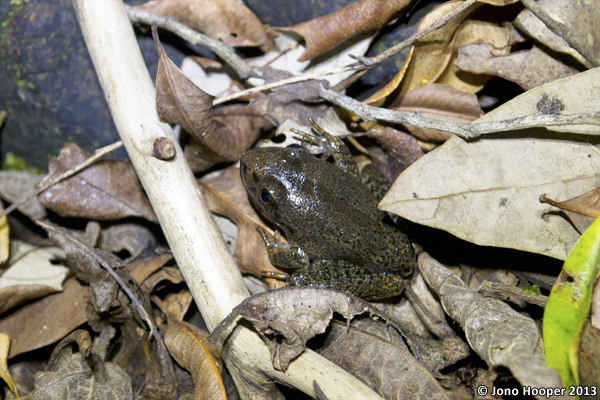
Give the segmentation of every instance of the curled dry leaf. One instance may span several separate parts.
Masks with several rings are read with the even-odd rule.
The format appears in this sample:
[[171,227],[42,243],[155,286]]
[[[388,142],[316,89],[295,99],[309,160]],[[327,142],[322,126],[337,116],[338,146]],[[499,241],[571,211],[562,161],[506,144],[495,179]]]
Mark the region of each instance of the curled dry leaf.
[[484,84],[493,77],[489,75],[472,74],[465,71],[459,71],[454,64],[459,54],[460,47],[472,44],[488,44],[494,46],[494,55],[506,55],[510,53],[509,38],[509,28],[495,23],[470,19],[464,22],[460,27],[452,44],[452,56],[447,66],[440,76],[435,81],[441,84],[448,84],[458,90],[470,93],[476,93],[482,89]]
[[[476,95],[458,90],[449,85],[443,84],[432,83],[412,89],[400,95],[392,101],[388,108],[401,111],[417,111],[424,117],[439,120],[461,123],[470,123],[482,116],[483,114],[478,102]],[[444,141],[450,138],[452,134],[446,132],[430,129],[417,127],[406,125],[405,127],[411,134],[420,139],[426,141]]]
[[248,298],[235,308],[229,316],[219,324],[211,334],[210,341],[221,348],[223,343],[235,328],[238,320],[242,318],[251,322],[268,346],[272,356],[273,367],[278,370],[285,371],[291,361],[303,352],[306,346],[306,341],[318,334],[324,332],[335,312],[341,315],[348,320],[357,315],[365,313],[374,318],[380,318],[388,320],[378,309],[356,296],[336,291],[311,287],[285,287],[264,292]]
[[13,239],[12,248],[9,268],[5,270],[0,279],[0,313],[3,313],[15,306],[30,300],[42,297],[63,290],[63,283],[70,271],[63,265],[55,265],[56,261],[62,262],[66,256],[59,247],[51,247],[39,248]]
[[600,214],[600,188],[596,188],[586,193],[571,199],[559,202],[548,198],[544,194],[540,197],[540,201],[561,209],[569,218],[573,223],[579,232],[583,233]]
[[[36,183],[42,179],[41,175],[24,172],[6,171],[0,171],[0,196],[7,201],[14,204],[20,197],[34,191]],[[46,216],[46,210],[35,196],[33,198],[22,204],[18,208],[19,211],[33,220],[37,220]]]
[[454,274],[426,253],[422,253],[418,259],[420,271],[430,287],[440,296],[442,305],[447,313],[460,324],[471,347],[491,367],[505,366],[522,385],[536,387],[563,387],[560,377],[556,371],[546,366],[541,335],[535,322],[531,319],[520,314],[500,300],[483,298],[477,291],[466,286],[458,276]]
[[556,58],[546,53],[539,47],[534,45],[532,49],[520,51],[512,54],[499,56],[495,56],[493,46],[486,44],[474,44],[461,47],[454,66],[464,71],[479,74],[497,75],[519,84],[523,89],[528,90],[562,78],[577,74],[579,70],[564,60]]
[[98,243],[98,247],[103,250],[117,254],[122,251],[127,251],[130,255],[127,259],[132,260],[138,257],[145,250],[150,250],[156,248],[156,240],[148,228],[141,225],[131,223],[114,225],[101,231]]
[[224,386],[220,374],[220,369],[222,369],[222,362],[218,359],[221,367],[217,366],[217,362],[213,356],[217,351],[214,345],[208,342],[208,333],[203,333],[197,328],[187,323],[181,322],[169,317],[169,323],[164,335],[164,341],[170,353],[179,365],[191,373],[194,383],[194,400],[211,399],[209,400],[227,399]]
[[[226,216],[238,226],[238,235],[233,255],[241,271],[245,273],[249,273],[260,277],[263,270],[277,273],[283,272],[270,263],[264,242],[260,234],[256,231],[256,227],[261,227],[271,239],[273,234],[271,229],[265,225],[249,202],[247,194],[241,181],[239,167],[229,167],[214,178],[204,178],[198,182],[209,207],[214,213]],[[271,286],[282,286],[284,282],[272,280],[267,280]]]
[[[546,12],[559,17],[561,22],[565,24],[574,33],[580,38],[593,59],[598,60],[600,57],[600,28],[597,17],[597,9],[596,4],[589,2],[568,2],[553,0],[541,0],[536,3]],[[515,27],[528,36],[535,39],[547,47],[555,51],[565,53],[570,55],[582,63],[584,63],[583,57],[576,51],[562,38],[551,32],[542,21],[537,18],[530,10],[524,9],[517,17],[513,23]]]
[[12,339],[9,358],[12,358],[20,354],[43,347],[63,338],[70,332],[87,321],[85,309],[87,302],[87,288],[83,287],[76,278],[71,278],[64,283],[62,292],[49,295],[42,299],[24,306],[0,320],[0,331],[9,335]]
[[[404,66],[396,76],[384,87],[370,97],[365,102],[369,104],[376,102],[386,97],[398,88],[400,94],[414,88],[434,81],[437,76],[446,68],[452,54],[452,40],[457,29],[467,16],[481,5],[477,2],[462,12],[462,14],[450,21],[444,26],[430,33],[416,42],[411,49],[411,53],[405,62]],[[426,15],[421,21],[417,29],[417,33],[427,28],[438,20],[462,5],[463,0],[454,0],[440,5]]]
[[[62,216],[106,220],[135,216],[143,217],[157,223],[156,217],[148,200],[145,196],[137,177],[130,163],[101,160],[75,175],[56,184],[40,194],[38,198],[44,206],[56,212]],[[41,187],[68,170],[79,165],[91,156],[76,145],[71,143],[62,148],[58,157],[49,157],[49,173],[36,185]]]
[[[564,259],[580,236],[571,224],[559,215],[547,214],[553,208],[539,202],[539,196],[546,192],[550,198],[570,199],[596,188],[600,169],[600,154],[592,144],[566,140],[574,138],[539,128],[528,131],[528,137],[518,138],[484,139],[469,143],[454,137],[439,148],[423,156],[402,174],[380,204],[381,208],[418,223],[446,230],[454,235],[477,244],[513,248]],[[501,121],[531,115],[558,113],[570,114],[599,111],[600,95],[594,88],[600,86],[600,68],[586,72],[533,89],[504,104],[475,122]],[[552,130],[564,130],[591,133],[600,133],[598,125],[552,127]]]
[[277,30],[294,32],[305,38],[307,48],[297,61],[309,60],[327,51],[347,39],[360,33],[380,29],[410,3],[410,0],[361,0],[350,4],[332,13],[295,26],[283,28],[276,28]]
[[[53,399],[57,398],[68,399],[89,399],[94,398],[112,400],[118,400],[133,399],[133,395],[130,376],[120,367],[110,362],[105,362],[101,356],[90,352],[91,340],[88,331],[79,330],[72,333],[60,342],[53,352],[46,372],[38,373],[36,377],[35,390],[22,399]],[[73,354],[74,342],[78,344],[79,352]]]
[[156,98],[158,115],[162,120],[172,124],[178,124],[186,131],[192,135],[193,140],[185,149],[186,157],[194,171],[201,171],[219,162],[240,160],[241,156],[256,140],[267,123],[263,118],[242,105],[232,105],[213,113],[212,105],[214,97],[207,94],[199,88],[183,74],[167,56],[157,34],[156,29],[153,29],[153,35],[159,56],[159,63],[156,81]]
[[376,333],[337,321],[332,322],[323,346],[315,351],[353,375],[386,399],[441,399],[448,399],[445,392],[435,378],[421,365],[417,361],[406,348],[398,345],[384,336]]
[[146,258],[130,262],[126,265],[126,269],[130,272],[131,277],[137,281],[141,286],[145,281],[145,280],[160,268],[163,267],[164,264],[173,259],[173,254],[164,254],[162,255],[158,255],[147,257]]
[[145,11],[171,17],[176,17],[179,21],[193,29],[204,33],[208,36],[234,46],[261,46],[265,51],[270,48],[271,44],[263,25],[253,12],[242,3],[235,0],[154,0],[137,7]]

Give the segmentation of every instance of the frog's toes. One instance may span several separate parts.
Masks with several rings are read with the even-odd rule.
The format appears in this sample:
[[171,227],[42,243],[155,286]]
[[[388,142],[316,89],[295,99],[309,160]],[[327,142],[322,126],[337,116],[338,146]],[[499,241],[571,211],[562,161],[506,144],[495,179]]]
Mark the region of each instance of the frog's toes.
[[259,226],[255,229],[258,231],[262,238],[268,250],[272,252],[276,252],[289,251],[291,246],[287,243],[282,241],[280,232],[277,230],[275,230],[273,241],[269,240],[264,230]]

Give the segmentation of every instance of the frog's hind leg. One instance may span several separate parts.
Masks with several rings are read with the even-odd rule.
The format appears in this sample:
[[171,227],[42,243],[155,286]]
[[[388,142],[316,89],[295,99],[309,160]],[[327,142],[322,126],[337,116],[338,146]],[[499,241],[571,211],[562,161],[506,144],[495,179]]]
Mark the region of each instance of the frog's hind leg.
[[374,300],[392,297],[401,294],[404,288],[403,279],[397,275],[389,274],[372,274],[365,268],[360,267],[344,261],[322,261],[312,264],[308,267],[295,271],[290,277],[287,285],[294,286],[307,286],[327,288],[345,292],[353,294],[366,300]]

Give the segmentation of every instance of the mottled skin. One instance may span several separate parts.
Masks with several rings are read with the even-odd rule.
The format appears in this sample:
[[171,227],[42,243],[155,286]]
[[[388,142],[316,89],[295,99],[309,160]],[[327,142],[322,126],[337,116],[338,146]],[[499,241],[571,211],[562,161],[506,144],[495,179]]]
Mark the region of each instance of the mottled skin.
[[333,155],[337,165],[329,163],[312,155],[304,148],[263,148],[251,150],[245,153],[241,161],[241,178],[252,202],[272,222],[279,225],[286,235],[289,243],[282,244],[276,234],[276,241],[271,242],[263,235],[272,264],[287,268],[298,268],[290,277],[289,285],[321,286],[349,292],[367,299],[373,299],[389,297],[403,292],[402,278],[412,273],[416,263],[414,249],[409,239],[400,231],[382,222],[383,214],[377,207],[378,201],[359,177],[357,165],[343,142],[317,128],[321,136],[303,134],[304,139],[320,145]]

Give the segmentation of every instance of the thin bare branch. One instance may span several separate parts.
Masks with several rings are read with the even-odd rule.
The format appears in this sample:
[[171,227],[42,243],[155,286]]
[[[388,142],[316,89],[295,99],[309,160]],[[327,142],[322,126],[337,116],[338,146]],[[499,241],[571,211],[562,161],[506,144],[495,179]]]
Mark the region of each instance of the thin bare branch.
[[370,106],[346,96],[332,90],[321,88],[320,94],[322,98],[354,113],[366,121],[374,121],[378,120],[409,125],[423,128],[434,129],[455,134],[464,139],[473,139],[485,134],[537,127],[568,125],[600,125],[600,112],[582,114],[552,115],[536,115],[500,121],[480,123],[457,123],[426,118],[422,117],[419,112],[397,111]]
[[49,182],[45,185],[22,196],[10,206],[5,209],[0,215],[1,218],[9,214],[19,206],[40,194],[52,186],[72,176],[94,163],[100,158],[106,154],[123,146],[123,141],[118,141],[112,144],[96,150],[93,155],[82,163],[70,169]]
[[223,42],[213,39],[182,24],[176,18],[163,16],[147,12],[125,4],[125,8],[131,22],[142,23],[150,25],[154,22],[160,27],[174,33],[184,39],[193,44],[206,46],[214,52],[232,67],[241,78],[245,79],[251,76],[261,78],[263,77],[261,68],[250,65],[237,55],[233,47]]
[[539,6],[535,0],[521,0],[524,6],[529,9],[532,13],[544,23],[548,29],[558,36],[562,38],[575,50],[582,56],[587,63],[585,67],[592,68],[600,65],[598,61],[594,59],[586,47],[575,32],[574,32],[567,26],[548,13]]

